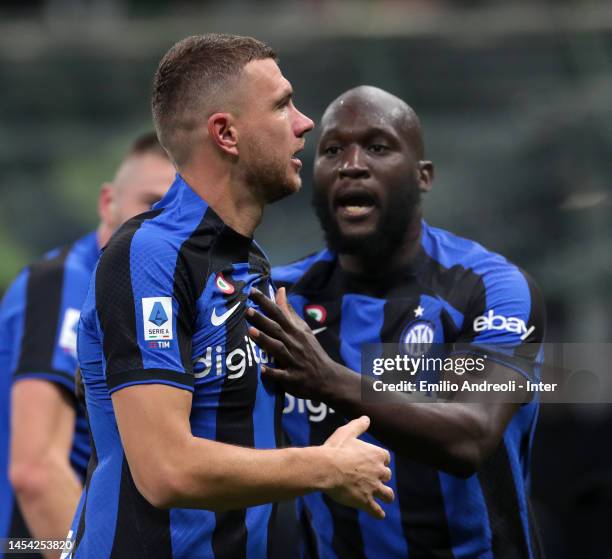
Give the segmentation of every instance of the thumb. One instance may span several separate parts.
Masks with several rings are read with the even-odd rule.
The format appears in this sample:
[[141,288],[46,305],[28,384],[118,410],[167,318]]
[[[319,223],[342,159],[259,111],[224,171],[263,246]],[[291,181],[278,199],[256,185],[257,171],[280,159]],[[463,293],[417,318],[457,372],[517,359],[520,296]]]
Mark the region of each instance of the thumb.
[[339,445],[352,438],[356,438],[365,432],[369,428],[370,420],[368,416],[362,416],[359,418],[351,421],[345,425],[339,428],[327,439],[326,444],[331,444],[332,446]]

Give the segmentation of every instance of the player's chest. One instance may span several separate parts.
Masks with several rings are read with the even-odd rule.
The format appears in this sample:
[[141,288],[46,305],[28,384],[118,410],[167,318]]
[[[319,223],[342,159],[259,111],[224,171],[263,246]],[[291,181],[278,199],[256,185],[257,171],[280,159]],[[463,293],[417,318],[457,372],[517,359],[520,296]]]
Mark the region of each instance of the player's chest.
[[248,265],[234,264],[210,276],[202,296],[197,300],[196,324],[191,351],[194,374],[196,382],[224,382],[228,381],[238,384],[246,382],[256,382],[261,364],[268,362],[268,356],[248,337],[248,324],[245,317],[246,308],[254,306],[248,295],[251,289],[255,287],[265,293],[272,293],[268,275],[249,269]]
[[442,298],[430,293],[415,291],[401,296],[385,299],[366,296],[358,294],[348,293],[333,298],[312,296],[304,297],[297,295],[291,296],[291,301],[298,312],[309,325],[322,345],[333,358],[357,369],[364,344],[398,344],[405,350],[406,346],[420,349],[433,343],[453,342],[462,326],[463,315]]

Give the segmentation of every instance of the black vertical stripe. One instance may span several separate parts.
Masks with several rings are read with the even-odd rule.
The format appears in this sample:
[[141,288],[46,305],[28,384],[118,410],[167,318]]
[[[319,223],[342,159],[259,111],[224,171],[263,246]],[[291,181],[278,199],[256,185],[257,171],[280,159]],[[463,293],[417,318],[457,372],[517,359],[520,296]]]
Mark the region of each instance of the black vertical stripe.
[[395,473],[397,488],[397,497],[400,511],[402,530],[408,545],[410,558],[418,559],[450,559],[454,557],[452,550],[448,524],[438,472],[432,468],[407,459],[395,453]]
[[196,309],[197,302],[205,288],[211,267],[210,249],[215,240],[217,232],[223,225],[219,218],[209,207],[199,224],[189,237],[184,241],[179,250],[175,269],[173,290],[176,298],[180,303],[179,313],[177,317],[177,337],[182,363],[186,371],[192,371],[192,336],[195,318],[197,314]]
[[[253,413],[258,383],[257,367],[253,361],[252,367],[247,365],[244,374],[238,378],[225,377],[219,398],[216,419],[216,440],[220,442],[254,448],[254,436]],[[231,264],[237,262],[248,262],[251,240],[228,228],[224,228],[217,238],[211,256],[212,272],[222,271],[224,277],[236,288],[233,294],[224,295],[226,311],[243,297],[242,292],[246,283],[232,276],[233,269]],[[234,559],[247,558],[247,544],[246,509],[216,513],[216,524],[212,539],[212,546],[216,559]],[[241,313],[235,313],[225,322],[225,355],[237,348],[246,348],[247,325]]]
[[[403,533],[408,545],[408,549],[411,559],[452,559],[453,557],[449,528],[438,471],[432,468],[406,458],[396,452],[395,457],[395,476],[397,487],[397,496]],[[419,304],[420,291],[412,284],[403,289],[406,300],[399,305],[397,299],[385,302],[383,324],[379,339],[396,347],[395,354],[399,348],[400,337],[404,327],[414,318],[408,313]]]
[[304,550],[304,554],[307,559],[320,559],[320,556],[317,544],[317,537],[313,527],[312,514],[304,502],[302,511],[299,520],[301,526],[302,538],[302,543]]
[[[530,306],[529,316],[526,321],[527,328],[534,327],[533,331],[521,345],[515,350],[515,354],[522,358],[522,363],[534,363],[541,348],[541,343],[544,342],[546,325],[546,311],[544,299],[539,289],[530,275],[521,270],[521,272],[527,284],[529,290]],[[533,376],[535,381],[535,370]]]
[[276,544],[277,540],[275,530],[277,526],[279,505],[278,503],[273,503],[272,509],[268,523],[267,540],[267,559],[275,559],[283,556],[282,551],[278,549]]
[[484,311],[485,288],[482,276],[478,275],[471,269],[458,264],[447,268],[427,254],[421,247],[417,256],[414,266],[417,271],[417,280],[424,291],[433,292],[442,297],[456,309],[464,314],[469,310],[469,316],[465,316],[464,328],[472,320]]
[[64,275],[64,264],[70,249],[66,246],[56,257],[34,263],[30,268],[26,288],[26,305],[23,338],[16,374],[23,372],[43,372],[52,370],[53,359],[56,343],[59,314],[61,310]]
[[521,517],[516,487],[507,450],[504,441],[496,450],[486,461],[477,474],[481,485],[487,509],[492,536],[492,546],[494,559],[529,559],[528,545],[521,521]]
[[126,222],[114,236],[100,259],[96,274],[96,308],[103,334],[103,349],[106,362],[113,366],[107,370],[107,379],[113,375],[143,368],[142,356],[139,348],[134,309],[134,297],[132,288],[131,261],[130,255],[132,239],[145,220],[154,218],[164,210],[154,210],[140,215]]
[[122,465],[119,501],[122,505],[118,508],[113,545],[109,559],[148,559],[152,557],[159,559],[172,559],[172,550],[170,526],[170,511],[155,508],[143,497],[135,486],[127,461],[124,455]]

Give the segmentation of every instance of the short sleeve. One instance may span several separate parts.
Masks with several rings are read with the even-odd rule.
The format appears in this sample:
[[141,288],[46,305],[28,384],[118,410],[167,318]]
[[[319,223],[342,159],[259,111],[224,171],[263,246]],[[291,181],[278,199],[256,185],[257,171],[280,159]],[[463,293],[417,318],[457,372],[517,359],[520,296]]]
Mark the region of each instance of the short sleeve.
[[546,326],[545,307],[542,295],[532,278],[521,269],[508,264],[489,270],[483,275],[481,283],[470,304],[463,327],[456,341],[458,345],[468,344],[479,351],[486,353],[488,359],[495,361],[515,370],[528,379],[533,380],[538,378]]
[[75,375],[77,367],[76,342],[80,310],[86,295],[89,279],[89,272],[82,267],[72,265],[67,260],[69,252],[66,248],[54,256],[33,264],[23,275],[17,278],[14,291],[8,292],[12,300],[8,303],[15,309],[12,319],[14,348],[13,381],[29,378],[44,379],[64,387],[73,395],[75,390]]
[[133,222],[134,230],[130,230],[129,224],[115,237],[101,258],[96,275],[95,304],[103,342],[103,367],[110,392],[137,384],[164,384],[192,391],[194,382],[191,360],[191,348],[195,310],[195,299],[187,271],[180,260],[179,248],[166,239],[152,234],[151,230],[138,228],[139,223]]

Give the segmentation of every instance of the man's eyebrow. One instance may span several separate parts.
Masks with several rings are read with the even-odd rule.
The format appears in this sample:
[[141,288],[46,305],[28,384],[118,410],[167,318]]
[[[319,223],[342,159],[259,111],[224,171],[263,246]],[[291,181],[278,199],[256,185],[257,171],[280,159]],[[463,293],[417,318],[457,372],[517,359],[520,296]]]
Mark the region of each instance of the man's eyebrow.
[[282,98],[281,96],[275,104],[275,105],[280,106],[281,106],[287,102],[292,98],[293,94],[293,91],[290,87],[283,92]]

